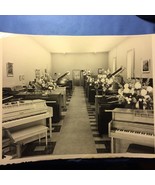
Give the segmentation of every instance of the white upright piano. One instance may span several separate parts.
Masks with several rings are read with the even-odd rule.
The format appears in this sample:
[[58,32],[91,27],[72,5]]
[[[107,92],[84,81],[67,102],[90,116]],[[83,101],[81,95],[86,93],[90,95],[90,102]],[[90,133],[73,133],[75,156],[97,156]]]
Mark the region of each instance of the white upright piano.
[[[28,100],[16,101],[5,103],[2,106],[2,124],[3,132],[7,133],[8,136],[11,142],[11,143],[16,145],[17,152],[17,156],[21,158],[21,146],[33,141],[37,139],[39,139],[39,140],[44,137],[46,138],[46,145],[48,144],[47,135],[49,131],[50,139],[52,136],[52,122],[51,118],[53,115],[53,110],[52,108],[47,106],[45,100],[35,99],[37,100]],[[46,119],[48,122],[48,128],[46,124],[46,123]]]
[[111,139],[111,153],[125,153],[127,150],[130,144],[138,144],[144,146],[155,147],[154,118],[154,114],[153,110],[149,110],[131,109],[117,108],[112,111],[112,120],[109,124],[108,133],[109,131],[109,136]]

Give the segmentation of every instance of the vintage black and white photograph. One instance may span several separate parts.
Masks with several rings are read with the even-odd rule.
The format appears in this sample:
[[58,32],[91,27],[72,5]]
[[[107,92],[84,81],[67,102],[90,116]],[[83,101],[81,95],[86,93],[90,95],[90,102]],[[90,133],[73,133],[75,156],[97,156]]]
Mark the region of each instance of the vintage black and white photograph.
[[[3,62],[2,66],[3,72],[2,103],[2,157],[7,163],[22,159],[27,161],[32,160],[62,158],[68,156],[75,156],[79,158],[87,157],[100,158],[123,156],[144,156],[154,155],[154,119],[153,68],[150,67],[150,61],[155,60],[155,55],[153,51],[153,42],[155,42],[155,35],[97,36],[44,36],[40,35],[36,36],[20,34],[14,34],[14,35],[3,38]],[[8,63],[12,58],[14,59],[13,63]],[[17,52],[20,50],[24,52]],[[8,67],[6,71],[6,64]]]

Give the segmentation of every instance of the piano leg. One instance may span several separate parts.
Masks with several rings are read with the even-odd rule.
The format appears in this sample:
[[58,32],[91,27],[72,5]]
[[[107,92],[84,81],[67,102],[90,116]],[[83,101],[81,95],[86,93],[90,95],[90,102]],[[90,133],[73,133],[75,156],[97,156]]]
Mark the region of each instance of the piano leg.
[[114,139],[115,138],[111,137],[111,153],[114,153]]
[[48,141],[47,138],[48,140],[47,135],[47,131],[46,133],[46,146],[48,145]]
[[50,116],[49,118],[49,126],[50,138],[52,138],[52,120]]
[[40,135],[39,136],[39,144],[41,142]]
[[20,143],[17,143],[16,147],[17,157],[20,158],[21,156],[21,147]]

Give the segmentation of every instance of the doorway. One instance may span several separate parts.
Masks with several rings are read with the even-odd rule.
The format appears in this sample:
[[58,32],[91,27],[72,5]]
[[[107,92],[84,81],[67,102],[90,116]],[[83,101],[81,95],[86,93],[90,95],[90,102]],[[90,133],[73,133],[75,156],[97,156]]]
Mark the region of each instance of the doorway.
[[74,70],[72,70],[72,71],[73,85],[76,86],[81,86],[82,84],[82,73],[83,75],[82,70],[76,69]]

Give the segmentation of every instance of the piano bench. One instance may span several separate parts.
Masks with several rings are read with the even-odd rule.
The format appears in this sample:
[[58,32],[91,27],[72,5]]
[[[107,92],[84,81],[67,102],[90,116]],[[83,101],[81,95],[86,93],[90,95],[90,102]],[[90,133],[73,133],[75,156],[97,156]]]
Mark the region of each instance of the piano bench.
[[36,136],[38,136],[39,141],[40,143],[40,139],[44,137],[46,138],[46,147],[48,143],[47,137],[47,133],[48,127],[47,127],[43,125],[37,125],[35,126],[29,127],[18,131],[12,132],[11,132],[8,130],[6,130],[13,144],[16,144],[17,156],[18,157],[20,158],[21,156],[21,146],[24,144],[32,142],[32,140],[31,139]]

